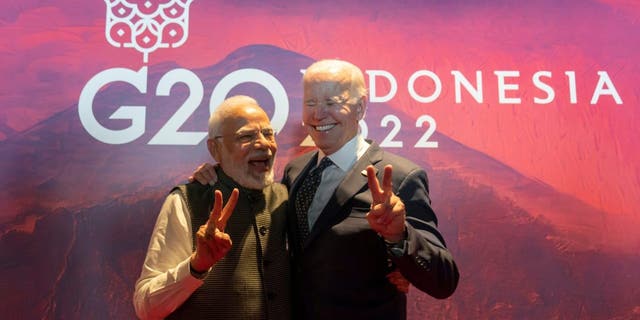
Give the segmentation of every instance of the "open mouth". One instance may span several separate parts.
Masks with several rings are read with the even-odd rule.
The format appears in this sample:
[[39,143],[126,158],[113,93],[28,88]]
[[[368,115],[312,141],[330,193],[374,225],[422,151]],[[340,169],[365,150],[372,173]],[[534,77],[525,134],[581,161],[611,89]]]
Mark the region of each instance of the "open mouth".
[[269,170],[271,166],[271,158],[269,157],[265,157],[267,158],[262,158],[252,159],[247,162],[253,167],[264,170]]
[[326,125],[322,125],[314,126],[314,129],[317,131],[321,132],[325,132],[330,130],[336,126],[336,124],[328,124]]

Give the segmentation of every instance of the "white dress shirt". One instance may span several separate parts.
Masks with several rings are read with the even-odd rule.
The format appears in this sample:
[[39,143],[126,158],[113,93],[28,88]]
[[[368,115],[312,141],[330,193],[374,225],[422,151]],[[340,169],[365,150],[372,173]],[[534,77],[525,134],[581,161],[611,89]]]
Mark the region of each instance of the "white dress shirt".
[[[311,230],[325,206],[329,201],[335,191],[346,175],[353,167],[357,161],[366,151],[371,145],[363,139],[360,134],[358,134],[349,141],[336,152],[328,156],[332,160],[333,164],[325,169],[322,174],[322,178],[308,211],[309,230]],[[326,156],[320,149],[318,157],[318,163]]]
[[190,257],[192,253],[192,234],[191,221],[186,209],[186,205],[179,194],[173,191],[166,199],[161,209],[154,228],[140,276],[135,285],[134,306],[138,317],[142,319],[161,319],[167,316],[181,305],[190,297],[192,293],[202,285],[204,281],[193,277],[190,272]]

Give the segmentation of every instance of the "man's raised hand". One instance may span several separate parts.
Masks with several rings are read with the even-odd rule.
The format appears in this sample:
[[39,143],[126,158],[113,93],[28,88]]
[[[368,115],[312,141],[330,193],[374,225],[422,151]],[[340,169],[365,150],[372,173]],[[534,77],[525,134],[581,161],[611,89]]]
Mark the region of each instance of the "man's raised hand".
[[208,220],[205,224],[200,227],[196,234],[196,250],[192,256],[190,262],[193,269],[198,272],[205,272],[226,255],[231,248],[232,242],[229,235],[224,232],[227,222],[234,210],[238,200],[239,193],[238,189],[234,189],[231,194],[227,203],[223,208],[222,204],[223,202],[222,193],[216,189],[214,196],[214,204]]
[[405,228],[405,220],[406,214],[404,204],[401,199],[394,194],[392,190],[392,165],[385,166],[381,186],[375,172],[375,168],[371,165],[367,167],[368,184],[372,197],[372,202],[370,210],[367,215],[367,219],[372,229],[380,234],[386,240],[390,242],[397,242],[403,239]]

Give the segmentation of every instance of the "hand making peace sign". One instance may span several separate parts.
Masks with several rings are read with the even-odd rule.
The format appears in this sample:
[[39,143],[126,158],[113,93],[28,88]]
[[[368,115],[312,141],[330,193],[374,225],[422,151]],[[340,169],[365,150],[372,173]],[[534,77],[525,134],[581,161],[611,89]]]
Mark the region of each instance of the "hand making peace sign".
[[214,204],[208,220],[205,224],[200,227],[196,234],[196,249],[191,258],[191,266],[197,273],[205,272],[226,255],[231,248],[232,242],[229,235],[224,232],[227,222],[233,212],[238,200],[239,190],[234,188],[230,196],[226,205],[222,207],[223,200],[221,191],[216,190],[214,194]]
[[382,183],[381,187],[373,166],[369,165],[367,169],[368,184],[372,197],[371,209],[367,215],[367,219],[372,229],[380,234],[386,240],[390,242],[398,242],[404,237],[406,212],[404,204],[401,199],[394,194],[392,190],[392,165],[387,165],[384,169]]

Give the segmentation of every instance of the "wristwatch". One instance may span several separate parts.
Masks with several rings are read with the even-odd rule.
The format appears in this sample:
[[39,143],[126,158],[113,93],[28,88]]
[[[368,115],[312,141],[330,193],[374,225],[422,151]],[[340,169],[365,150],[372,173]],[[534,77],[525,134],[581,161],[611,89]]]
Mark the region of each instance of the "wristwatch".
[[406,238],[404,239],[403,239],[398,242],[389,242],[385,239],[385,243],[388,253],[392,256],[397,257],[401,257],[407,254],[407,242]]
[[192,266],[190,262],[189,264],[189,268],[191,275],[197,279],[202,279],[207,275],[208,271],[208,270],[203,271],[205,272],[197,272]]

